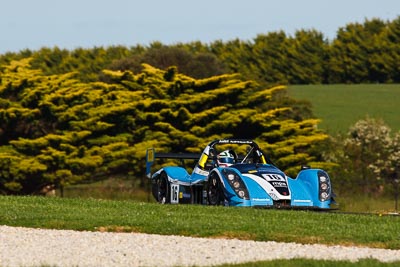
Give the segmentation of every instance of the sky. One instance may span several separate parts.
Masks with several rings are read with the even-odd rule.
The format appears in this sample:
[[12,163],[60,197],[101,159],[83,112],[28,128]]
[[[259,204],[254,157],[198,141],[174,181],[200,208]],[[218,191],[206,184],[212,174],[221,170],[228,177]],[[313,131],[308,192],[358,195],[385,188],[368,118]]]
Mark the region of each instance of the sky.
[[37,50],[43,47],[57,47],[72,50],[78,48],[94,48],[92,47],[123,45],[128,47],[140,44],[146,46],[156,41],[167,45],[197,41],[208,44],[217,40],[228,41],[238,38],[246,41],[254,39],[259,34],[282,31],[291,36],[298,30],[309,30],[314,29],[324,34],[327,39],[331,40],[335,38],[338,29],[350,23],[363,23],[366,19],[379,18],[385,21],[396,19],[400,14],[400,0],[199,0],[76,0],[0,0],[0,55],[9,52],[18,52],[24,49]]

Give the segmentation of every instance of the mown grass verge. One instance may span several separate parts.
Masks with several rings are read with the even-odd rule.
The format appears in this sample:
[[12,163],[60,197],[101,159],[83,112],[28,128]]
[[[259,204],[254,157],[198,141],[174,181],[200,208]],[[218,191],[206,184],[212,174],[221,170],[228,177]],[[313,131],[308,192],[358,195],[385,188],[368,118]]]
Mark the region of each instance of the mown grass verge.
[[345,267],[399,267],[399,262],[384,263],[374,260],[369,259],[361,260],[357,262],[339,261],[312,260],[304,259],[291,259],[289,260],[278,260],[257,262],[251,263],[247,263],[232,265],[222,265],[219,267],[298,267],[302,266],[307,267],[338,267],[336,266]]
[[153,203],[91,199],[0,196],[0,225],[63,229],[99,231],[139,232],[166,235],[180,235],[200,237],[251,239],[261,241],[269,241],[352,245],[382,248],[400,249],[400,217],[389,216],[344,214],[321,212],[223,207],[217,207],[193,205],[161,205]]

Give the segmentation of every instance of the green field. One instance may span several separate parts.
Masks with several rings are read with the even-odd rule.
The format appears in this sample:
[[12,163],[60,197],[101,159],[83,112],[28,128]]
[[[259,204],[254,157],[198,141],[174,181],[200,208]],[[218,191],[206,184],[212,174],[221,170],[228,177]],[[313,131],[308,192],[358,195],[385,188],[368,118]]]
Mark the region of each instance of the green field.
[[320,127],[326,130],[331,134],[343,133],[347,133],[349,127],[359,120],[368,116],[372,118],[381,119],[394,131],[400,131],[400,84],[369,84],[347,85],[339,84],[341,85],[292,85],[288,87],[288,92],[291,97],[300,100],[307,100],[311,102],[314,115],[322,120]]

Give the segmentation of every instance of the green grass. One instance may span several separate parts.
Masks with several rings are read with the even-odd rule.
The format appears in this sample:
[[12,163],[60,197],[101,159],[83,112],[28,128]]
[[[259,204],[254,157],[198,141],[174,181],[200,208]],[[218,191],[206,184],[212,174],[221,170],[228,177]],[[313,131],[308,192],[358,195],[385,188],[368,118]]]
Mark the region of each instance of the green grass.
[[319,126],[330,134],[347,133],[349,127],[355,124],[359,119],[365,119],[367,115],[373,118],[382,119],[391,127],[393,131],[400,131],[400,107],[399,103],[400,95],[400,84],[368,84],[346,85],[340,84],[338,85],[292,85],[288,87],[288,92],[291,97],[300,100],[307,100],[311,102],[314,115],[322,120]]
[[374,260],[369,259],[361,260],[357,262],[337,261],[318,260],[298,259],[291,259],[289,260],[278,260],[257,262],[232,265],[226,264],[219,267],[302,267],[300,266],[309,267],[338,267],[336,266],[345,267],[398,267],[400,262],[384,263]]
[[400,249],[400,217],[393,216],[359,215],[303,211],[258,209],[252,208],[217,207],[193,205],[161,205],[153,203],[91,199],[0,196],[0,225],[97,231],[117,231],[150,233],[166,235],[179,235],[199,237],[216,237],[246,239],[266,241],[352,245],[386,248]]

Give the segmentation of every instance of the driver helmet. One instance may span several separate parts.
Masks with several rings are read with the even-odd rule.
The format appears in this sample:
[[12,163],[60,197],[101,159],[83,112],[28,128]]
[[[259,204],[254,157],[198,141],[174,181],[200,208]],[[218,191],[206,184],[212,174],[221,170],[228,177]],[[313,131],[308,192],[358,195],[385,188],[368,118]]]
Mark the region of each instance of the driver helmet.
[[228,150],[225,150],[218,154],[217,159],[219,166],[224,167],[228,167],[234,164],[234,157],[232,153]]

